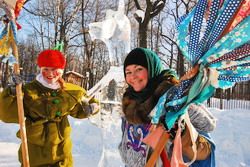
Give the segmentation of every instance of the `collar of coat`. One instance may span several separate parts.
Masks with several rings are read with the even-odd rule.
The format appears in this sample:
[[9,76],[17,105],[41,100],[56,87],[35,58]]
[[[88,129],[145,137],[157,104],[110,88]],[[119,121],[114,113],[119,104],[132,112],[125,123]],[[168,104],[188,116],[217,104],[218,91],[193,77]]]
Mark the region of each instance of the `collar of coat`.
[[157,103],[160,97],[169,89],[174,85],[178,83],[178,80],[171,74],[167,71],[163,71],[161,75],[156,78],[154,78],[151,82],[150,90],[147,91],[147,94],[143,93],[143,95],[141,92],[137,93],[135,92],[130,88],[127,89],[123,96],[122,103],[122,108],[126,119],[129,123],[138,124],[150,123],[150,119],[149,116],[148,116]]

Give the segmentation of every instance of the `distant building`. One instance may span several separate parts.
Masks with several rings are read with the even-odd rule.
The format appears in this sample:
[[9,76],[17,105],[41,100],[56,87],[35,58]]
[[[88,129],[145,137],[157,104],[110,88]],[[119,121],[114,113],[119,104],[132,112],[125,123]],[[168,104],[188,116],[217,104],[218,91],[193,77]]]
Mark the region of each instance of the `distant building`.
[[95,97],[100,100],[101,103],[104,104],[121,104],[122,97],[126,87],[126,84],[124,79],[123,73],[123,66],[118,67],[116,66],[111,66],[110,69],[104,77],[95,85],[89,90],[88,91],[88,95],[91,96]]
[[83,87],[84,80],[87,78],[81,74],[74,71],[67,71],[64,76],[66,82],[72,83],[80,86]]

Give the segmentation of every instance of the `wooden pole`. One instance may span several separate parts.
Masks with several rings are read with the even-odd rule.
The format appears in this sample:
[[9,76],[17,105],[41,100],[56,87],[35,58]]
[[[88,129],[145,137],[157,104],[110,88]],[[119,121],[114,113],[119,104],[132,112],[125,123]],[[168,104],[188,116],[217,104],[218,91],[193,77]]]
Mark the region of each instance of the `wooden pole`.
[[[29,160],[28,148],[27,141],[26,131],[25,120],[24,114],[23,101],[22,89],[22,85],[21,83],[17,85],[16,86],[16,95],[17,99],[18,115],[19,122],[20,128],[21,141],[22,155],[23,166],[26,167],[30,167]],[[12,42],[12,48],[13,54],[16,58],[17,62],[14,66],[14,73],[16,74],[20,74],[20,71],[18,61],[18,51],[17,46],[15,42]]]
[[160,139],[155,148],[153,152],[145,166],[146,167],[154,167],[157,161],[160,156],[160,155],[166,144],[169,138],[169,134],[166,132],[164,132],[160,138]]

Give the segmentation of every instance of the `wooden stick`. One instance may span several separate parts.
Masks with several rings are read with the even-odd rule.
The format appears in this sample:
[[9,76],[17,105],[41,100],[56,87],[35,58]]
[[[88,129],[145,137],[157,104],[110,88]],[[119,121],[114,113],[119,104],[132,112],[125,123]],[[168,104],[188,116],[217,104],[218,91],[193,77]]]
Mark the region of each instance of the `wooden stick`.
[[[24,114],[23,101],[22,89],[22,85],[21,83],[17,85],[16,86],[16,95],[17,99],[18,115],[19,122],[20,128],[21,142],[22,152],[22,156],[23,166],[26,167],[30,167],[29,160],[28,148],[27,141],[26,130]],[[20,71],[18,61],[18,51],[17,46],[15,42],[12,42],[12,48],[13,54],[16,58],[18,63],[14,64],[14,73],[16,74],[20,74]]]
[[145,166],[146,167],[154,167],[158,158],[159,158],[161,153],[165,146],[169,138],[169,134],[165,132],[164,132],[160,138],[160,139],[155,148],[151,156],[150,157],[150,158]]

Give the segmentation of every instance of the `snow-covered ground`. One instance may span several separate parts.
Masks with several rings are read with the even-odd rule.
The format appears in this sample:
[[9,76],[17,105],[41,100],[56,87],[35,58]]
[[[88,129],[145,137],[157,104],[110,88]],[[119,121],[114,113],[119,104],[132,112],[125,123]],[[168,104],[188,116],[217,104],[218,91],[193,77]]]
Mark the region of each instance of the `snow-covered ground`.
[[239,109],[229,110],[225,110],[211,109],[212,112],[218,119],[216,128],[212,135],[216,143],[217,148],[216,149],[216,159],[218,167],[250,167],[250,130],[249,132],[250,126],[250,108],[243,110]]
[[[69,118],[73,129],[72,135],[73,143],[73,152],[75,167],[118,167],[123,166],[117,148],[119,142],[121,137],[119,113],[113,112],[111,116],[108,112],[106,116],[102,116],[102,120],[100,121],[100,115],[95,118],[90,120],[88,119],[82,120]],[[250,167],[250,125],[249,121],[250,119],[250,109],[246,110],[239,109],[229,110],[219,110],[215,108],[209,108],[217,118],[217,128],[212,134],[217,146],[216,151],[216,159],[217,167]],[[18,125],[12,124],[7,124],[0,122],[0,167],[15,167],[20,166],[17,157],[17,152],[20,141],[15,137],[15,133],[18,128]],[[92,123],[99,119],[99,124],[98,126]]]

